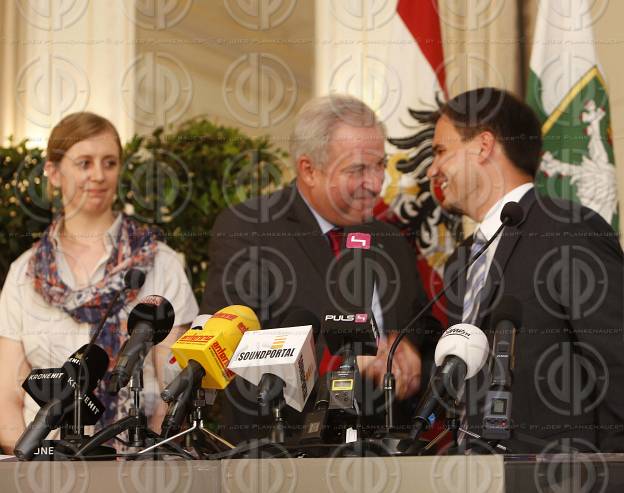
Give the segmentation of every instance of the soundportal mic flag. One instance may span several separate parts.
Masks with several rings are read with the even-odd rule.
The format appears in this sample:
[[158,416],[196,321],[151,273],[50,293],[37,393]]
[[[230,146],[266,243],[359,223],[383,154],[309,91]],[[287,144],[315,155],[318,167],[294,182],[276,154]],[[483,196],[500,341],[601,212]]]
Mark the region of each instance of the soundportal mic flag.
[[536,187],[542,194],[571,200],[586,206],[599,213],[615,230],[619,231],[619,219],[614,152],[608,93],[602,69],[599,63],[593,36],[591,5],[587,0],[575,0],[568,2],[564,11],[553,0],[540,2],[536,24],[530,67],[527,102],[536,112],[542,123],[543,153],[541,165],[536,178]]
[[298,411],[302,411],[316,381],[317,375],[317,367],[315,358],[312,326],[301,326],[297,327],[269,329],[246,332],[243,336],[230,361],[229,369],[253,385],[258,385],[263,375],[267,373],[273,374],[279,377],[285,382],[284,395],[286,404]]

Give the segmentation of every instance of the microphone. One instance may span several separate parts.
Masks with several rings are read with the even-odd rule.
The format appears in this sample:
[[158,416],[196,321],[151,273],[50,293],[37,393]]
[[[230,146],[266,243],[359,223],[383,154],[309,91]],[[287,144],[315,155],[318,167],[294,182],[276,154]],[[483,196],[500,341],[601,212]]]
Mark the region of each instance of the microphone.
[[144,272],[136,268],[132,268],[127,271],[124,276],[124,285],[121,290],[116,292],[113,299],[109,305],[107,310],[93,334],[89,342],[87,349],[84,353],[85,354],[89,353],[90,348],[95,342],[99,336],[113,308],[123,291],[129,290],[140,289],[144,284],[146,276]]
[[505,226],[509,226],[514,227],[520,224],[524,219],[524,212],[522,208],[518,202],[511,201],[506,203],[501,211],[500,218],[502,222]]
[[104,411],[104,407],[92,392],[106,372],[109,360],[107,353],[100,347],[96,345],[85,345],[70,356],[61,368],[53,368],[41,370],[33,370],[23,383],[22,387],[35,401],[41,407],[36,416],[19,438],[15,446],[14,453],[21,460],[31,459],[50,431],[58,427],[65,422],[69,413],[78,411],[74,397],[74,391],[77,386],[81,396],[80,405],[82,414],[86,417],[85,424],[95,424]]
[[[179,374],[179,366],[174,366],[177,361],[172,352],[171,357],[168,362],[168,364],[165,369],[165,380],[170,381],[174,378]],[[199,314],[194,319],[191,324],[190,329],[195,330],[201,330],[206,322],[212,317],[212,314]]]
[[493,346],[494,352],[490,367],[491,379],[490,387],[486,396],[483,424],[482,438],[489,440],[508,440],[511,436],[511,419],[512,397],[511,388],[513,380],[515,338],[517,328],[521,327],[521,307],[517,299],[510,295],[504,295],[492,318],[493,325],[495,329]]
[[355,226],[349,226],[344,229],[344,248],[337,259],[336,272],[338,277],[334,280],[334,297],[337,303],[336,307],[343,312],[371,312],[374,288],[376,256],[372,241],[374,232],[368,223]]
[[198,314],[192,322],[190,328],[196,330],[201,330],[204,326],[207,321],[212,317],[212,314]]
[[467,264],[454,275],[445,287],[432,297],[430,301],[421,309],[398,335],[393,342],[388,353],[387,362],[387,371],[384,377],[384,387],[386,418],[386,427],[388,431],[394,428],[394,418],[393,405],[395,398],[395,379],[392,372],[393,359],[399,344],[407,334],[406,329],[411,325],[415,324],[446,292],[449,287],[457,282],[460,277],[464,275],[474,263],[489,247],[507,226],[514,227],[520,224],[524,219],[524,213],[522,207],[516,202],[508,202],[503,207],[500,215],[501,223],[502,223],[493,235],[477,253],[471,258]]
[[[349,415],[358,412],[355,391],[355,362],[354,357],[359,354],[366,354],[373,355],[377,354],[377,341],[379,337],[379,330],[372,313],[352,313],[348,314],[326,313],[321,324],[321,332],[324,336],[327,348],[331,354],[348,353],[338,370],[319,375],[319,381],[314,408],[306,415],[300,440],[305,442],[338,440],[339,436],[336,430],[349,422]],[[334,435],[330,437],[329,422],[332,426]]]
[[[166,438],[180,430],[182,423],[190,411],[193,396],[196,390],[200,387],[201,381],[205,373],[200,364],[191,359],[188,364],[176,379],[178,381],[178,385],[175,390],[176,393],[168,400],[169,406],[161,427],[161,435]],[[170,385],[165,390],[169,389]]]
[[[330,395],[328,385],[328,375],[319,376],[315,403],[313,409],[306,414],[302,432],[298,440],[307,442],[323,440],[327,426],[329,415],[329,407]],[[305,309],[297,308],[288,313],[280,323],[282,327],[293,326],[302,326],[311,325],[313,329],[313,338],[315,345],[322,330],[318,319],[313,313]],[[278,388],[280,386],[281,378],[277,383]],[[358,330],[363,330],[361,324]]]
[[461,323],[448,328],[441,337],[436,347],[434,359],[437,367],[426,391],[418,406],[413,418],[413,425],[410,435],[412,443],[433,424],[436,418],[435,412],[436,408],[448,399],[456,400],[461,397],[465,380],[470,379],[480,371],[488,357],[489,347],[487,338],[481,330],[473,325]]
[[[84,358],[90,352],[92,347],[99,336],[112,310],[122,293],[127,290],[139,290],[144,284],[146,276],[143,271],[135,268],[131,268],[124,274],[124,285],[122,289],[116,292],[99,324],[91,337],[89,342],[84,352],[82,353]],[[83,426],[81,408],[78,404],[82,398],[77,388],[74,394],[75,405],[77,410],[74,416],[73,431],[75,435],[80,435]],[[80,369],[84,368],[81,364]]]
[[241,305],[231,305],[220,310],[206,320],[201,329],[193,328],[184,333],[172,346],[171,350],[183,371],[162,391],[161,396],[165,402],[171,402],[181,392],[185,385],[197,375],[203,372],[201,383],[202,388],[224,390],[233,378],[235,374],[228,370],[228,364],[244,333],[248,331],[256,331],[260,329],[260,323],[255,313],[251,308]]
[[323,318],[321,325],[321,333],[323,334],[328,349],[331,354],[337,354],[345,350],[345,346],[349,346],[352,351],[354,356],[359,355],[376,355],[377,351],[377,342],[380,336],[380,333],[375,320],[372,313],[350,313],[346,314],[330,313],[326,313]]
[[[284,382],[284,397],[285,403],[301,413],[316,381],[317,369],[313,339],[313,323],[305,326],[279,328],[248,332],[244,334],[227,368],[254,385],[259,386],[264,375],[271,374],[280,379]],[[271,386],[272,377],[266,377],[267,385]]]
[[227,387],[235,375],[227,367],[231,357],[245,332],[260,330],[260,323],[255,313],[251,308],[240,305],[232,305],[218,311],[212,316],[199,315],[192,325],[198,327],[201,322],[199,318],[204,317],[205,321],[200,328],[191,328],[172,345],[172,351],[182,370],[161,393],[161,398],[170,405],[161,429],[161,435],[166,438],[180,430],[184,418],[188,415],[193,397],[199,388],[217,390]]
[[163,341],[172,329],[175,318],[174,308],[165,298],[157,295],[152,295],[144,298],[133,308],[128,318],[128,329],[129,337],[123,345],[119,353],[116,364],[111,373],[110,379],[107,384],[106,391],[111,394],[117,394],[119,390],[127,385],[136,366],[142,364],[146,354],[152,346],[158,344]]

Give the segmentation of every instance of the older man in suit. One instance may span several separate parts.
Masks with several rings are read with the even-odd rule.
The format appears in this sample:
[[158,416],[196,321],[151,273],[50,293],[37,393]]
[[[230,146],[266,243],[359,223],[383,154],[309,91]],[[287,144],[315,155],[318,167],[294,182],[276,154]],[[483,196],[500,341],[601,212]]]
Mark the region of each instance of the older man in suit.
[[[344,241],[341,237],[345,228],[362,225],[371,236],[375,264],[372,269],[373,289],[369,301],[382,335],[377,356],[358,356],[359,370],[365,379],[379,386],[383,377],[388,347],[399,330],[411,329],[412,333],[399,346],[394,364],[398,398],[404,400],[415,395],[421,385],[421,354],[419,348],[424,345],[426,331],[437,330],[435,320],[427,316],[418,324],[407,327],[410,320],[428,301],[417,272],[415,256],[408,243],[394,227],[373,219],[373,208],[380,195],[385,170],[384,129],[372,110],[359,100],[349,96],[336,95],[314,99],[304,106],[297,117],[291,139],[291,154],[296,172],[294,183],[270,195],[253,199],[224,211],[216,220],[209,249],[211,263],[201,311],[211,313],[225,305],[237,303],[251,306],[260,317],[263,329],[277,327],[282,317],[293,309],[303,307],[320,317],[327,312],[344,311],[344,303],[335,294],[337,256]],[[228,392],[234,407],[248,415],[255,414],[253,391],[236,382]],[[325,350],[320,373],[329,369],[328,354]],[[369,414],[380,416],[380,409],[370,409]],[[232,421],[245,421],[240,415]]]
[[[487,332],[491,342],[502,299],[516,300],[510,316],[519,322],[515,340],[515,368],[511,419],[513,435],[506,445],[514,452],[554,452],[573,449],[606,451],[624,448],[624,361],[623,254],[616,234],[597,213],[580,205],[544,197],[535,190],[533,182],[540,163],[541,127],[532,110],[509,93],[492,88],[483,88],[464,93],[447,102],[441,109],[433,140],[434,160],[427,174],[444,192],[443,207],[466,215],[476,222],[475,233],[461,245],[447,263],[445,277],[449,293],[449,321],[473,323]],[[481,434],[485,401],[490,380],[486,370],[467,384],[466,424],[474,433]],[[454,285],[449,281],[501,226],[500,213],[505,204],[512,201],[520,204],[524,215],[519,225],[505,228],[502,234]]]

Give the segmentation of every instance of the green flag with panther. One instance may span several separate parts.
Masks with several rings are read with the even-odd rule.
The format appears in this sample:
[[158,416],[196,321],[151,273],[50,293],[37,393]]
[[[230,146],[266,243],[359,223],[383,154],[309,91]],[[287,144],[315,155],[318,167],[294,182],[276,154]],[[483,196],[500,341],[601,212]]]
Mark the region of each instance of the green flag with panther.
[[586,0],[573,0],[565,3],[553,0],[540,1],[531,58],[527,101],[540,116],[544,141],[542,162],[536,180],[536,186],[541,193],[578,202],[598,212],[615,230],[619,231],[619,220],[613,140],[607,89],[597,57],[593,38],[591,9]]

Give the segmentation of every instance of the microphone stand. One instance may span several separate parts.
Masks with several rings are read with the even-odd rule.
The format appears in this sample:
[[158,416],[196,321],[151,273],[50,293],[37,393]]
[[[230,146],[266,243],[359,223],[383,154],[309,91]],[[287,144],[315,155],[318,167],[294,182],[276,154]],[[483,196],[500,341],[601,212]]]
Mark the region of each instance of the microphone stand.
[[[398,346],[403,339],[407,334],[407,330],[399,331],[398,335],[394,340],[388,353],[387,362],[387,371],[384,377],[384,387],[386,418],[386,432],[389,434],[395,425],[393,405],[395,397],[395,379],[392,373],[393,359]],[[506,226],[514,222],[514,218],[509,215],[505,215],[502,219],[502,223],[495,233],[464,267],[457,272],[449,282],[446,287],[434,295],[430,300],[407,325],[408,326],[414,323],[422,317],[445,293],[447,288],[456,282],[460,277],[464,275],[476,260],[485,252]]]
[[84,456],[105,442],[115,437],[124,431],[128,431],[128,438],[129,446],[136,447],[144,447],[152,445],[155,439],[158,435],[147,427],[147,419],[141,407],[140,400],[141,393],[143,389],[143,373],[142,364],[139,364],[133,371],[129,386],[132,393],[133,403],[129,411],[129,415],[101,430],[83,444],[81,448],[76,452],[76,456]]
[[[99,324],[90,339],[86,349],[81,356],[79,365],[76,385],[74,389],[74,407],[73,426],[68,441],[74,443],[80,451],[85,445],[84,427],[82,424],[82,402],[84,398],[84,394],[81,383],[83,371],[84,362],[95,342],[101,333],[105,324],[122,293],[128,289],[140,289],[143,285],[145,281],[145,273],[138,269],[129,269],[124,276],[124,284],[121,290],[117,291],[114,296]],[[111,447],[94,447],[91,452],[95,455],[114,454],[115,450]]]
[[273,421],[270,433],[270,439],[275,443],[285,443],[285,421],[282,414],[282,410],[285,406],[284,392],[285,382],[279,377],[270,373],[266,373],[262,376],[258,386],[258,393],[257,398],[259,406],[259,413],[261,417],[272,415]]
[[91,337],[87,347],[81,356],[76,385],[74,389],[74,416],[72,434],[78,437],[83,437],[84,428],[82,425],[82,421],[81,404],[83,397],[82,387],[81,383],[84,363],[86,356],[90,351],[96,340],[99,336],[114,306],[117,302],[122,293],[126,289],[126,285],[122,290],[116,292],[114,297],[107,309],[96,330]]
[[232,450],[237,447],[220,436],[207,429],[204,422],[205,416],[204,408],[213,404],[216,397],[216,392],[199,387],[194,390],[195,397],[193,401],[193,410],[190,416],[192,422],[190,427],[172,436],[166,438],[138,452],[138,455],[143,455],[162,446],[167,445],[171,442],[179,438],[190,434],[194,443],[194,446],[199,456],[204,446],[206,438],[218,451],[228,450]]
[[147,419],[140,405],[140,398],[143,387],[143,370],[141,365],[134,369],[129,385],[131,391],[133,395],[133,403],[129,411],[129,415],[136,418],[134,422],[134,426],[128,427],[128,441],[131,447],[144,447],[147,443]]

